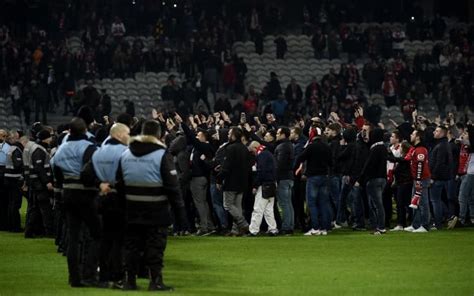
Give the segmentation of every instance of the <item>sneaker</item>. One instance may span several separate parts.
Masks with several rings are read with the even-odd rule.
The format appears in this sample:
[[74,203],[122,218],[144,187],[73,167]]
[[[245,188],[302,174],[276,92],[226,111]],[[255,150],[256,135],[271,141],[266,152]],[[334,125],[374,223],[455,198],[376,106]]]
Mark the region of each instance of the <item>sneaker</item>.
[[318,231],[320,232],[315,235],[322,236],[326,236],[327,235],[327,231],[325,230],[320,230],[322,231]]
[[403,231],[404,229],[404,227],[400,225],[397,225],[397,226],[390,230],[391,231]]
[[211,230],[209,231],[208,231],[200,235],[200,236],[204,237],[205,236],[209,236],[216,233],[216,230]]
[[292,230],[281,230],[279,234],[283,236],[290,236],[294,234],[294,231]]
[[426,233],[429,231],[427,230],[422,226],[420,226],[420,227],[414,230],[413,233]]
[[268,231],[267,233],[268,235],[273,237],[278,236],[279,232],[278,234],[278,231]]
[[375,231],[370,234],[375,235],[382,235],[382,233],[378,230]]
[[457,216],[453,216],[448,220],[448,224],[447,229],[451,229],[455,228],[456,225],[458,221],[458,217]]
[[342,227],[343,226],[336,223],[334,223],[333,228],[334,229],[341,229]]
[[319,235],[320,231],[318,230],[316,230],[312,228],[313,229],[311,229],[307,232],[303,234],[306,236]]
[[405,227],[403,230],[407,232],[412,232],[416,229],[412,226],[408,226],[410,227]]
[[440,229],[435,226],[432,226],[430,229],[430,231],[436,231]]
[[413,209],[418,209],[418,205],[414,204],[410,204],[409,207]]
[[377,229],[377,231],[378,231],[382,234],[386,234],[387,230],[385,229]]

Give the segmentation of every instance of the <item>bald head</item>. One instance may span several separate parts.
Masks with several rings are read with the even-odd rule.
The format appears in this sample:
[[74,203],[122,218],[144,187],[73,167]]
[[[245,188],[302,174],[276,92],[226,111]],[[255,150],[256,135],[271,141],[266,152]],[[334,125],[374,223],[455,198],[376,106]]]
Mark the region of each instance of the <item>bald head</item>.
[[128,145],[130,131],[129,127],[124,124],[120,123],[116,123],[114,124],[113,124],[110,130],[110,136],[115,139],[126,145]]
[[260,143],[256,141],[252,141],[249,145],[248,148],[251,152],[256,153],[257,149],[260,145]]

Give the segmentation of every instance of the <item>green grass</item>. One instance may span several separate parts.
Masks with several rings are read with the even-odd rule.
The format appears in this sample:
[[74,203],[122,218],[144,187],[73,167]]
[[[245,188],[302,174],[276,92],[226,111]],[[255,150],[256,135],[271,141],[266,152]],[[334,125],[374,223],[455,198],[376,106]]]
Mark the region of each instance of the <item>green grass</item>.
[[[166,283],[175,287],[174,295],[405,295],[474,295],[474,228],[461,230],[432,232],[424,234],[392,233],[382,236],[372,236],[365,232],[335,231],[326,237],[304,237],[300,235],[289,237],[228,238],[220,237],[197,238],[193,237],[170,238],[166,252],[164,275]],[[71,289],[67,284],[67,266],[65,258],[56,252],[53,241],[45,239],[25,240],[21,235],[0,232],[0,295],[65,295],[151,295],[146,290],[147,280],[139,280],[140,291],[128,293],[112,290],[86,289]]]

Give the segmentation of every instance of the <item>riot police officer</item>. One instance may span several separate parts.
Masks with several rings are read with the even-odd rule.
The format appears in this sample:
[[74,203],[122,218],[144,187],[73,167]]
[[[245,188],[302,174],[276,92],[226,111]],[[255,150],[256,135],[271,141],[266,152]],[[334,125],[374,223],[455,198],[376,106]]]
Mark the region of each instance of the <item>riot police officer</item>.
[[16,131],[10,131],[10,143],[11,145],[7,155],[4,178],[8,199],[8,230],[12,232],[22,232],[20,215],[19,211],[21,207],[22,201],[23,170],[23,163],[22,159],[23,147],[19,140],[19,133]]
[[[69,272],[69,282],[72,287],[78,287],[91,286],[104,287],[96,281],[96,275],[98,263],[98,247],[101,234],[100,231],[100,222],[97,207],[97,190],[93,187],[85,187],[80,180],[80,173],[85,163],[89,161],[96,148],[94,144],[87,139],[86,132],[87,128],[83,119],[77,118],[73,118],[69,127],[69,135],[67,141],[61,144],[52,159],[52,163],[55,176],[63,186],[64,209],[66,216],[68,235],[67,259]],[[92,242],[88,245],[87,256],[82,274],[80,273],[79,260],[79,241],[81,230],[81,226],[84,222],[92,238]]]
[[167,241],[167,227],[171,224],[170,209],[170,203],[177,207],[182,207],[183,203],[180,194],[177,174],[171,154],[166,151],[165,144],[159,140],[161,136],[161,128],[158,122],[151,120],[144,123],[142,127],[142,132],[140,136],[131,138],[129,148],[123,153],[117,175],[118,179],[117,187],[119,194],[125,197],[126,203],[125,260],[125,267],[126,275],[124,283],[124,290],[137,290],[136,279],[138,268],[140,251],[144,248],[145,260],[149,270],[150,277],[149,290],[169,291],[173,289],[164,284],[162,275],[163,257]]
[[119,200],[115,189],[116,175],[122,153],[127,149],[130,131],[126,125],[119,123],[115,123],[110,130],[110,135],[101,146],[93,154],[91,160],[85,167],[81,175],[85,185],[90,186],[97,186],[100,182],[100,199],[99,214],[101,214],[103,230],[103,234],[100,246],[100,253],[99,257],[100,269],[100,281],[113,281],[116,286],[120,287],[120,282],[123,278],[122,250],[123,244],[123,232],[125,228],[125,216],[122,204],[124,200]]
[[25,238],[32,238],[42,233],[47,237],[54,237],[52,209],[50,200],[53,188],[52,181],[53,183],[50,165],[50,156],[48,151],[49,145],[53,139],[50,130],[44,129],[36,135],[38,143],[30,141],[26,138],[21,138],[21,143],[24,147],[23,154],[23,160],[26,178],[26,183],[29,192],[28,197],[28,204],[25,231]]
[[7,155],[10,149],[10,145],[6,142],[8,134],[6,130],[0,129],[0,230],[8,230],[8,223],[7,219],[8,213],[8,195],[6,191],[6,188],[4,184],[4,177]]

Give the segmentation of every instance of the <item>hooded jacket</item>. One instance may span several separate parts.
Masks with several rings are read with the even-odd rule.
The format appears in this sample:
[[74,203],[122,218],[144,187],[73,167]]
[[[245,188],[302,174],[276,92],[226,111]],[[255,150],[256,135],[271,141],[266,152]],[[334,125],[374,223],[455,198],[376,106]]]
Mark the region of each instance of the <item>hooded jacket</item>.
[[[126,216],[128,224],[147,224],[165,226],[170,225],[172,221],[169,209],[170,203],[174,208],[179,208],[184,206],[178,183],[177,172],[171,154],[165,151],[161,160],[161,165],[154,168],[159,171],[162,182],[162,187],[159,191],[168,198],[166,200],[146,202],[126,200]],[[166,149],[165,145],[155,137],[142,135],[130,139],[129,151],[134,157],[139,158],[157,151]],[[117,175],[117,190],[121,198],[125,199],[126,194],[131,194],[147,196],[152,196],[156,195],[156,188],[142,187],[132,188],[129,186],[125,186],[123,175],[123,162],[120,163]],[[127,151],[122,155],[122,161],[124,156]]]
[[358,182],[362,184],[372,179],[380,178],[387,179],[387,157],[388,153],[387,149],[384,144],[383,139],[384,133],[382,129],[376,128],[369,133],[369,139],[371,144],[368,157],[365,163],[360,176]]

